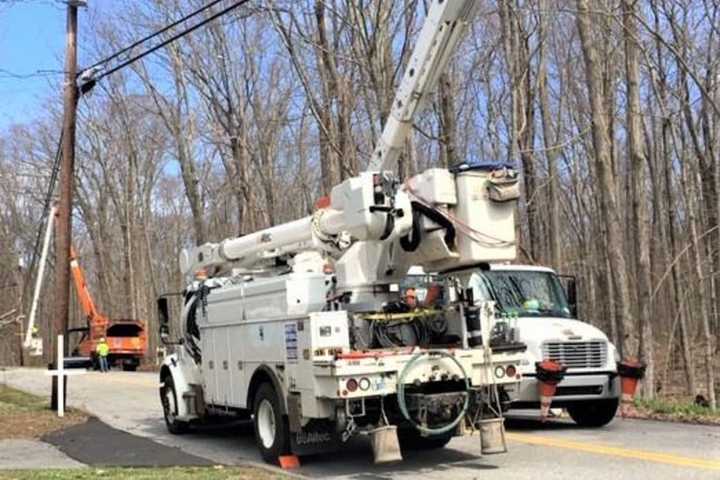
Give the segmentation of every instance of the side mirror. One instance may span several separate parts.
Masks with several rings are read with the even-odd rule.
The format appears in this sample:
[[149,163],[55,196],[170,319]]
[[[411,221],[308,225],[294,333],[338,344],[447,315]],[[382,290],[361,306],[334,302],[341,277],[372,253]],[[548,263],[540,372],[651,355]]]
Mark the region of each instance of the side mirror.
[[169,305],[168,298],[163,296],[157,299],[157,308],[159,328],[159,334],[162,341],[166,343],[168,339],[170,334],[169,321]]
[[571,314],[573,318],[577,318],[577,307],[578,303],[577,296],[577,281],[575,276],[564,275],[560,277],[564,283],[566,297]]

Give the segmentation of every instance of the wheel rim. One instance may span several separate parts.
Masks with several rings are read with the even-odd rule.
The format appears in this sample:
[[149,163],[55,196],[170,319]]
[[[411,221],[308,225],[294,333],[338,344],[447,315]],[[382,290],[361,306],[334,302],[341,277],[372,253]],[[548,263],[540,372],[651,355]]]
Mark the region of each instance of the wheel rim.
[[274,442],[276,433],[276,428],[274,410],[272,404],[267,399],[263,399],[259,405],[256,418],[257,428],[263,447],[267,449],[271,448]]

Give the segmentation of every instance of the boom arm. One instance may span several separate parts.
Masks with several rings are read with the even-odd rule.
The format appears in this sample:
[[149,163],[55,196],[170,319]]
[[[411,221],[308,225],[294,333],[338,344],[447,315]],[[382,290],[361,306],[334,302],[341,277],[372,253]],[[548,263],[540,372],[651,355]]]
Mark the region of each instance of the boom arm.
[[90,319],[94,319],[99,316],[98,312],[88,288],[84,273],[78,262],[78,257],[74,248],[71,245],[70,265],[77,293],[78,300],[85,315]]
[[28,349],[32,343],[32,338],[38,306],[46,264],[47,257],[52,234],[54,218],[57,211],[57,207],[54,203],[49,212],[40,261],[33,296],[26,335],[23,346]]
[[446,69],[450,59],[480,4],[479,0],[432,0],[432,3],[400,85],[394,99],[392,108],[368,166],[368,171],[384,171],[394,167],[406,140],[411,131],[415,115],[424,108],[430,95],[437,84],[438,78]]
[[306,251],[314,251],[337,257],[355,241],[389,240],[404,235],[411,228],[412,217],[409,197],[402,191],[392,175],[366,172],[348,179],[333,189],[329,208],[319,209],[314,215],[255,232],[244,236],[227,239],[219,243],[209,243],[181,252],[180,267],[182,273],[189,276],[201,269],[214,268],[223,268],[230,264],[243,268],[262,268],[272,259],[288,254],[294,254]]

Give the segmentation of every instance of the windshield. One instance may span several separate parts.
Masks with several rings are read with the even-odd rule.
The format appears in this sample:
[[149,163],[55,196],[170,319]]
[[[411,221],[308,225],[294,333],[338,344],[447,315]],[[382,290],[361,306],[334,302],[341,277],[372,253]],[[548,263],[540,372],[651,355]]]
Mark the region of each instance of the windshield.
[[497,308],[501,314],[524,316],[551,316],[567,318],[571,318],[571,314],[562,288],[556,275],[549,272],[527,271],[518,270],[514,271],[494,271],[476,271],[471,277],[468,287],[472,288],[475,301],[495,300]]

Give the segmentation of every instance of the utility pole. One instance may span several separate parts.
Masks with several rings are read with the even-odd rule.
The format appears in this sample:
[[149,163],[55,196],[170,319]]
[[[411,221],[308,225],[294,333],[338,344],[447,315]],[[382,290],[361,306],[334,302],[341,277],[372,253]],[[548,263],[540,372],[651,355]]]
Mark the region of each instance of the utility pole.
[[[77,31],[78,7],[87,5],[85,0],[67,0],[66,51],[65,68],[64,103],[62,154],[58,210],[55,223],[56,229],[55,244],[56,248],[55,283],[55,306],[53,318],[53,328],[50,337],[51,350],[55,367],[58,368],[56,354],[58,350],[55,344],[59,335],[65,336],[68,325],[69,313],[70,273],[70,247],[72,231],[72,223],[71,219],[74,178],[76,111],[78,99],[77,76]],[[53,377],[52,400],[53,406],[57,404],[57,377]]]

